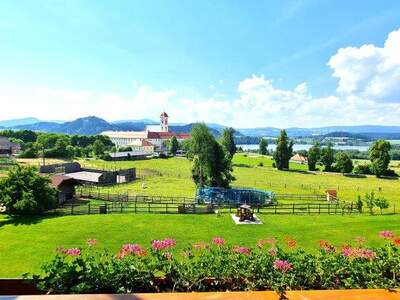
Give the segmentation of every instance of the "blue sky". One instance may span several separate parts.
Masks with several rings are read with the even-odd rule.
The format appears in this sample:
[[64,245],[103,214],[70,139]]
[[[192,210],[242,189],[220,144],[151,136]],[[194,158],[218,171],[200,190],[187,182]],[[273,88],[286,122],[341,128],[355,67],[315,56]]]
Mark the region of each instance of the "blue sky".
[[[396,32],[400,27],[400,1],[327,1],[322,0],[264,1],[71,1],[0,1],[0,83],[1,119],[31,116],[47,119],[70,119],[90,115],[97,115],[108,120],[148,118],[156,118],[162,109],[166,109],[174,122],[202,121],[217,122],[240,127],[267,126],[314,126],[340,124],[400,124],[400,118],[393,113],[400,112],[400,91],[392,85],[379,92],[371,83],[386,82],[389,76],[394,81],[400,73],[399,61],[393,51],[385,50],[384,44],[391,32]],[[352,72],[360,68],[369,72],[367,78],[359,78],[365,75]],[[362,45],[373,45],[373,56]],[[390,62],[390,70],[380,71]],[[300,114],[297,108],[305,106]],[[339,54],[341,48],[349,50]],[[348,112],[359,115],[353,118]],[[384,59],[379,49],[384,49]],[[393,44],[399,41],[395,36]]]

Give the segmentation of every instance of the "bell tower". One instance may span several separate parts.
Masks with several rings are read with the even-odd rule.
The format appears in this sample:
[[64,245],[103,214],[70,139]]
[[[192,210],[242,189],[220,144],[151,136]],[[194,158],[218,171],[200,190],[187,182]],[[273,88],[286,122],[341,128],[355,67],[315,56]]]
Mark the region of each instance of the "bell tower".
[[168,126],[168,117],[169,117],[167,113],[165,111],[161,113],[160,118],[160,124],[161,132],[167,132],[169,131]]

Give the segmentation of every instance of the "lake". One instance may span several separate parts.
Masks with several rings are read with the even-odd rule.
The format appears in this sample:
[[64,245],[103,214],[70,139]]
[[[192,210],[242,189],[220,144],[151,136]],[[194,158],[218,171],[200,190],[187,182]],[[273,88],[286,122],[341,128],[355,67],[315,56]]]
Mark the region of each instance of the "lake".
[[[333,145],[333,148],[337,150],[351,150],[368,151],[369,146],[359,146],[339,145]],[[308,151],[313,145],[309,144],[294,144],[293,147],[293,151],[306,150]],[[260,145],[256,144],[238,144],[237,147],[241,147],[244,150],[258,150]],[[276,148],[276,144],[269,144],[268,146],[268,150],[272,150],[273,152]]]

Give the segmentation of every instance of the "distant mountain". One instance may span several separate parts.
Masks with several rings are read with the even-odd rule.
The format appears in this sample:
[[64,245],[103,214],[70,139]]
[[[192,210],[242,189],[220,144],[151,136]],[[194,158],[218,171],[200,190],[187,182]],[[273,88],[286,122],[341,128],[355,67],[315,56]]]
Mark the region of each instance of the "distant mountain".
[[112,124],[130,123],[135,123],[150,125],[155,125],[159,123],[153,120],[144,118],[145,119],[131,120],[120,120],[109,122]]
[[90,117],[80,118],[70,122],[63,123],[60,128],[60,132],[68,134],[72,134],[89,135],[97,134],[103,131],[112,130],[118,130],[118,127],[109,123],[103,119],[93,116],[88,116]]
[[[197,125],[195,124],[197,123],[191,123],[189,124],[183,125],[169,126],[169,130],[176,133],[190,133],[192,130],[193,126]],[[219,136],[221,135],[221,132],[213,128],[208,126],[210,131],[213,135],[218,137]]]
[[22,125],[27,125],[36,123],[40,122],[40,120],[36,118],[30,117],[26,118],[23,118],[6,120],[0,121],[0,127],[12,127]]

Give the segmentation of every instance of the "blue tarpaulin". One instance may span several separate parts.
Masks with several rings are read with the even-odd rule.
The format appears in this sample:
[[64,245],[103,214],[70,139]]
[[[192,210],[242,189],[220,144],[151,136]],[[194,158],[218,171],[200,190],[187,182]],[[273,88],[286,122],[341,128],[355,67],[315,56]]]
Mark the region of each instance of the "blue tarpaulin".
[[245,204],[256,205],[273,204],[275,201],[275,196],[273,192],[256,189],[246,188],[228,188],[228,189],[216,187],[203,187],[197,189],[196,195],[196,199],[198,203],[214,204]]

